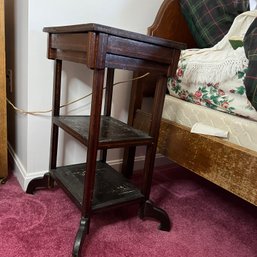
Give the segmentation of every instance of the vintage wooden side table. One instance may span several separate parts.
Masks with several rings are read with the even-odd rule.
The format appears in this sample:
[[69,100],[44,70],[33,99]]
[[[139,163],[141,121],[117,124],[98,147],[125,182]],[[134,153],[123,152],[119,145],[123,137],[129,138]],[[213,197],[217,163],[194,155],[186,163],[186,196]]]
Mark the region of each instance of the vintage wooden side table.
[[[45,174],[43,178],[36,178],[29,183],[26,193],[33,193],[36,188],[46,187],[50,188],[54,186],[55,182],[63,189],[81,210],[81,220],[74,243],[73,256],[80,256],[85,235],[89,232],[89,222],[94,212],[123,205],[139,204],[140,218],[151,217],[159,220],[161,230],[169,231],[171,227],[169,218],[165,211],[155,206],[149,199],[155,155],[166,85],[167,77],[174,75],[180,53],[180,49],[185,48],[183,44],[97,24],[82,24],[59,27],[46,27],[43,31],[48,33],[48,58],[55,60],[52,121],[50,167],[49,172]],[[116,119],[111,116],[111,109],[114,73],[114,69],[132,70],[138,72],[147,72],[158,74],[159,78],[156,87],[152,120],[149,133],[145,133],[131,126]],[[61,73],[63,61],[69,61],[86,65],[93,73],[92,98],[90,115],[86,116],[60,116]],[[138,188],[127,178],[122,173],[115,170],[106,163],[106,157],[107,149],[133,147],[140,145],[146,145],[146,154],[142,187]],[[86,162],[78,164],[59,167],[56,166],[59,127],[68,133],[87,147],[87,153]],[[101,113],[105,86],[104,111]],[[105,72],[107,72],[106,86],[104,85]],[[97,159],[98,150],[101,154],[101,159]]]

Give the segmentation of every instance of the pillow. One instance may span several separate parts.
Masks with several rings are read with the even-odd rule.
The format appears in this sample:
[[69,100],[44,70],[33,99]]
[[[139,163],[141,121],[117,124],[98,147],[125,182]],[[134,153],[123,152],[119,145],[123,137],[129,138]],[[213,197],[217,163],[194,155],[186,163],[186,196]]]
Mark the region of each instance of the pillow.
[[[167,86],[170,95],[183,100],[219,111],[225,112],[230,114],[244,117],[252,119],[257,121],[257,113],[248,99],[245,93],[245,87],[243,82],[247,68],[247,64],[243,65],[242,69],[234,73],[232,77],[228,79],[224,79],[220,82],[206,81],[207,82],[199,81],[192,81],[188,82],[187,73],[188,65],[190,65],[190,59],[181,57],[179,62],[175,77],[173,78],[168,78]],[[243,55],[244,51],[243,48],[239,48],[235,51],[240,51]],[[182,55],[183,57],[183,50]]]
[[231,26],[233,22],[235,17],[241,13],[249,10],[249,0],[239,0],[241,1],[233,0],[180,0],[180,5],[182,13],[186,20],[194,38],[199,47],[202,48],[211,47],[220,41],[227,33]]
[[[257,112],[255,109],[257,105],[257,15],[257,11],[249,11],[241,14],[236,17],[229,31],[218,44],[210,48],[200,49],[189,49],[181,51],[180,57],[176,74],[173,78],[169,78],[168,83],[168,90],[171,95],[196,104],[232,114],[246,117],[257,121]],[[236,35],[245,35],[244,41],[244,47],[239,47],[234,50],[229,43],[230,38]],[[246,95],[247,89],[245,89],[249,78],[249,94]]]

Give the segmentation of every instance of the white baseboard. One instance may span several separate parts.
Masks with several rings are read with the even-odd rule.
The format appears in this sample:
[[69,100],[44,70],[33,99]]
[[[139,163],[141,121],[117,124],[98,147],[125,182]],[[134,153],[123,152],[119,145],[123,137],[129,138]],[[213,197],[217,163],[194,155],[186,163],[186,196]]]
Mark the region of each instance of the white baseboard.
[[[145,157],[143,156],[139,156],[135,158],[134,169],[135,170],[139,170],[143,168],[144,161]],[[122,167],[122,159],[117,159],[119,160],[115,160],[107,161],[108,164],[118,171],[121,171]]]
[[27,174],[25,167],[22,164],[19,158],[14,151],[10,144],[8,144],[8,150],[10,155],[12,159],[13,166],[13,170],[12,170],[14,175],[17,179],[22,189],[25,191],[30,181],[35,178],[39,177],[43,177],[43,175],[47,172],[45,171],[35,172]]
[[[155,167],[169,164],[172,162],[169,160],[164,156],[160,154],[156,154],[155,161]],[[142,170],[144,166],[144,164],[145,156],[137,156],[136,158],[135,156],[134,170]],[[122,159],[118,160],[108,161],[108,164],[117,170],[120,171],[122,166]]]
[[[19,183],[22,189],[25,191],[30,181],[35,178],[41,177],[45,176],[44,175],[47,171],[34,172],[27,174],[25,167],[24,167],[16,154],[10,144],[8,144],[8,150],[11,156],[13,163],[13,172]],[[145,156],[139,156],[135,158],[134,169],[135,170],[142,170],[144,165]],[[155,161],[155,166],[158,166],[166,164],[170,162],[168,159],[163,156],[157,153]],[[122,159],[118,159],[120,160],[114,160],[106,162],[115,169],[119,171],[121,170],[122,164]]]

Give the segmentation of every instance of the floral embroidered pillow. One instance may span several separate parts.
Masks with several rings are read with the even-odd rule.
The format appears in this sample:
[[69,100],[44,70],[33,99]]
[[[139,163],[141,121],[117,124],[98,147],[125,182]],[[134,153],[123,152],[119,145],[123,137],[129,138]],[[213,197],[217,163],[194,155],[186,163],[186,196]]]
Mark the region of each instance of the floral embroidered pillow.
[[207,107],[216,110],[224,112],[235,115],[246,117],[257,121],[257,113],[256,111],[248,99],[245,92],[245,87],[243,81],[245,74],[247,70],[247,65],[241,70],[235,73],[233,77],[228,80],[223,81],[218,83],[214,83],[211,81],[205,83],[201,82],[195,82],[185,83],[184,75],[187,65],[186,59],[180,59],[175,78],[168,78],[168,88],[169,94],[176,97],[192,103]]

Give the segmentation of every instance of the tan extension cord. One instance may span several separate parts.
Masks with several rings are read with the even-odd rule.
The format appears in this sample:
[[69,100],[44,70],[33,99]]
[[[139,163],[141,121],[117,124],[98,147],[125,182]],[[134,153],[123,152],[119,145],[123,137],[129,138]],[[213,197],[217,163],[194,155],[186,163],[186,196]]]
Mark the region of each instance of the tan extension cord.
[[[7,103],[16,111],[22,114],[33,115],[37,115],[52,112],[52,109],[47,110],[35,111],[26,111],[22,109],[17,108],[7,97],[6,99]],[[149,75],[150,74],[149,72],[144,74],[143,75],[129,80],[123,81],[118,82],[113,84],[113,86],[124,83],[136,80],[141,79]],[[88,94],[82,97],[67,103],[60,106],[60,108],[62,108],[66,106],[70,105],[88,97],[93,94],[91,93]],[[104,88],[105,90],[105,87]]]

